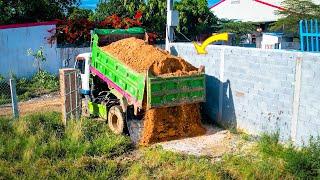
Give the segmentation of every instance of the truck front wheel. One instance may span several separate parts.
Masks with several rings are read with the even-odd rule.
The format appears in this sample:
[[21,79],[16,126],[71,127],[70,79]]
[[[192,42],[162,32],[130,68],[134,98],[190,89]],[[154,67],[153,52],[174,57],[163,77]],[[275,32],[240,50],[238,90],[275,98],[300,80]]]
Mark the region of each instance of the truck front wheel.
[[121,106],[113,106],[109,109],[108,116],[108,124],[110,129],[116,134],[122,134],[124,130],[125,121],[123,113]]

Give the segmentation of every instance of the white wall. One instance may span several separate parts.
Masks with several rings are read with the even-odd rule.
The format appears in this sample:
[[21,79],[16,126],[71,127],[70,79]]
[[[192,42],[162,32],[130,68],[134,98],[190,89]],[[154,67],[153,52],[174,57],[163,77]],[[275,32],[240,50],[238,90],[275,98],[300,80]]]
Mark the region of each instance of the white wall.
[[[226,0],[218,5],[211,9],[214,14],[219,18],[231,19],[236,20],[244,21],[259,22],[266,22],[275,21],[279,18],[275,13],[276,8],[265,5],[260,3],[253,0]],[[269,4],[280,5],[281,0],[274,0]]]
[[[269,22],[276,21],[281,17],[275,14],[275,12],[279,9],[254,1],[256,0],[221,0],[224,2],[222,2],[218,5],[213,7],[211,10],[218,18],[222,18],[235,20],[257,22]],[[281,7],[281,3],[285,0],[263,0],[261,1],[276,6]],[[312,0],[315,4],[320,4],[320,0]]]
[[45,55],[47,57],[47,61],[43,63],[42,68],[47,71],[54,74],[58,74],[58,70],[63,67],[72,67],[74,63],[75,56],[80,53],[86,52],[90,52],[90,48],[57,48],[56,43],[52,44],[48,44],[47,37],[51,34],[47,31],[55,27],[55,25],[37,25],[28,27],[9,28],[1,29],[0,25],[0,75],[7,77],[12,73],[18,77],[31,77],[37,70],[37,66],[34,66],[34,62],[33,57],[27,56],[27,50],[30,48],[36,50],[41,46],[43,46]]
[[47,58],[47,62],[43,64],[43,69],[44,69],[52,73],[57,73],[61,63],[56,59],[57,55],[56,44],[49,45],[46,39],[49,35],[48,29],[49,30],[55,27],[55,25],[43,25],[39,26],[35,26],[15,28],[0,29],[0,74],[6,76],[12,73],[18,76],[30,76],[36,72],[37,68],[33,64],[33,57],[27,56],[27,50],[30,48],[34,50],[38,49],[42,45],[45,49],[45,54]]

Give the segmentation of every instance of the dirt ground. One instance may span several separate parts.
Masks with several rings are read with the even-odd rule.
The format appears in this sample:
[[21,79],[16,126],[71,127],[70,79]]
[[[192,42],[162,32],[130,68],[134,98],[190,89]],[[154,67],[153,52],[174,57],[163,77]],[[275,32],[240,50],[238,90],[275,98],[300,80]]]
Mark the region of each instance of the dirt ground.
[[208,126],[208,125],[204,127],[208,130],[205,135],[196,137],[186,138],[178,140],[169,141],[156,144],[162,146],[166,150],[190,155],[201,156],[209,156],[215,158],[221,158],[223,154],[229,153],[233,153],[239,151],[243,146],[247,146],[249,144],[243,144],[244,142],[240,135],[231,133],[230,131],[219,128],[212,125]]
[[[51,94],[46,95],[36,98],[34,98],[28,101],[20,102],[18,105],[18,107],[20,115],[21,116],[32,113],[37,112],[56,111],[61,111],[61,106],[60,97],[58,93],[53,93]],[[10,116],[12,115],[12,111],[10,103],[6,105],[1,105],[0,108],[0,116]]]

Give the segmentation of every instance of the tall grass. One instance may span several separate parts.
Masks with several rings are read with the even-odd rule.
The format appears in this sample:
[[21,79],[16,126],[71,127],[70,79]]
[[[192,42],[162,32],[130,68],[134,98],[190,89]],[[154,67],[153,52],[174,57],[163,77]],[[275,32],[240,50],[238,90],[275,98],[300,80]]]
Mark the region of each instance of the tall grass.
[[159,148],[153,148],[145,149],[142,153],[142,157],[131,165],[128,170],[127,179],[190,179],[218,179],[222,176],[218,170],[218,166],[212,164],[210,158],[191,156],[181,155],[176,153],[165,151],[158,147]]
[[222,169],[228,173],[232,178],[249,179],[320,179],[320,139],[311,139],[308,145],[298,148],[290,144],[286,145],[279,143],[279,134],[274,134],[270,135],[264,134],[256,144],[254,148],[247,152],[242,152],[238,154],[232,154],[225,156],[221,165]]
[[21,119],[15,121],[11,119],[0,118],[0,177],[7,179],[16,178],[27,178],[31,179],[46,178],[64,178],[73,179],[81,177],[96,178],[114,177],[118,175],[118,164],[113,160],[108,158],[120,155],[127,151],[131,148],[130,140],[126,137],[113,135],[108,129],[105,123],[93,121],[70,121],[65,129],[60,122],[60,113],[46,113],[27,116]]
[[282,159],[285,163],[285,167],[287,171],[291,173],[296,177],[303,179],[317,178],[320,179],[320,138],[311,138],[308,145],[298,149],[294,146],[290,145],[286,147],[279,143],[279,137],[278,133],[273,135],[263,135],[260,140],[258,146],[258,150],[266,157],[270,157]]
[[199,157],[184,155],[166,151],[158,147],[152,147],[134,150],[128,137],[115,135],[111,133],[105,122],[100,122],[87,119],[76,121],[70,121],[65,128],[60,122],[61,114],[54,112],[50,113],[29,115],[17,120],[9,119],[0,117],[0,179],[320,179],[320,141],[316,139],[311,140],[309,145],[298,149],[292,146],[284,146],[278,142],[278,135],[263,135],[252,149],[226,155],[219,161],[214,161],[209,157]]

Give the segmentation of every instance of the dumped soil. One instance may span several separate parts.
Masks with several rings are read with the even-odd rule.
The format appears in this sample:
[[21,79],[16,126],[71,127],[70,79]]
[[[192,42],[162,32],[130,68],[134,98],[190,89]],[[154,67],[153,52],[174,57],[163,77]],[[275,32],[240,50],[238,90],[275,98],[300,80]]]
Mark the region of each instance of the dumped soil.
[[151,72],[154,76],[164,75],[170,76],[188,75],[192,73],[197,73],[198,69],[194,67],[190,64],[181,58],[171,55],[168,52],[158,48],[151,45],[146,44],[143,40],[132,37],[132,38],[123,39],[113,43],[107,46],[102,47],[103,51],[105,51],[109,53],[124,63],[132,69],[140,73],[145,73],[149,68]]
[[186,137],[192,137],[202,135],[204,135],[206,131],[205,128],[202,127],[200,119],[200,110],[198,104],[190,104],[188,105],[184,105],[175,107],[161,108],[157,108],[148,110],[145,115],[144,120],[144,127],[141,138],[140,143],[141,145],[145,145],[171,140],[180,139]]
[[[178,76],[189,75],[201,71],[181,58],[169,54],[168,52],[147,44],[142,40],[134,38],[128,38],[113,43],[107,46],[101,48],[121,61],[132,69],[140,73],[145,73],[148,69],[155,76]],[[147,145],[160,142],[188,137],[192,137],[205,134],[206,130],[201,126],[201,118],[199,104],[190,104],[181,106],[162,108],[156,108],[145,111],[143,126],[144,126],[141,137],[140,142],[141,145]]]

